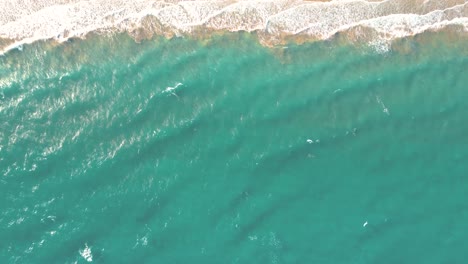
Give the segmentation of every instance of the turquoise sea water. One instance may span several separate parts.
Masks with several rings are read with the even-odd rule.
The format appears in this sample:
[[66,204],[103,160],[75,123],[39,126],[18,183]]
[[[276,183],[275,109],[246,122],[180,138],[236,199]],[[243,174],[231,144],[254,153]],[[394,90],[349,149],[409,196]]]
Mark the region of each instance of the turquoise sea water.
[[136,43],[127,36],[93,37],[57,45],[41,42],[7,53],[0,60],[0,263],[220,263],[464,263],[467,256],[468,222],[468,122],[468,53],[465,41],[450,43],[437,34],[400,41],[394,50],[381,54],[367,48],[331,41],[271,48],[261,47],[253,36],[246,34],[228,34],[203,41],[186,38],[158,39]]

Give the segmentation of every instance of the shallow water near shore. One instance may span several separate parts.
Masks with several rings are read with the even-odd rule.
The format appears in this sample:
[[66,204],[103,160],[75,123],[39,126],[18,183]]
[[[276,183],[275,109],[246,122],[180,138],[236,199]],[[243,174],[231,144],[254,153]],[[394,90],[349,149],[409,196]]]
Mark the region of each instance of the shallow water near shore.
[[60,45],[49,42],[38,42],[0,56],[0,209],[0,263],[188,263],[461,263],[465,258],[465,242],[468,236],[467,177],[468,135],[468,61],[466,40],[441,33],[428,33],[399,41],[385,53],[334,40],[269,48],[261,46],[252,34],[232,33],[201,40],[188,38],[156,39],[136,43],[127,35],[91,36],[85,40],[74,39]]

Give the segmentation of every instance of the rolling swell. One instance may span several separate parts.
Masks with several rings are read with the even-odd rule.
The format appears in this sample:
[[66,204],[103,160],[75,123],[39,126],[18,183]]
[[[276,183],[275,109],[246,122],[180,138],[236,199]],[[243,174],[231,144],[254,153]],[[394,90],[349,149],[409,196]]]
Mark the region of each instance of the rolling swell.
[[[403,40],[383,55],[368,49],[332,41],[267,49],[259,44],[253,35],[237,33],[216,36],[207,41],[184,38],[157,38],[136,43],[126,35],[96,36],[55,45],[48,42],[34,43],[0,57],[0,121],[0,194],[0,236],[6,238],[0,242],[0,261],[5,262],[85,262],[84,250],[89,247],[93,261],[107,263],[139,261],[148,262],[209,262],[215,259],[224,262],[308,263],[312,262],[339,263],[353,261],[359,263],[411,260],[416,263],[434,263],[442,259],[460,260],[467,220],[465,201],[466,140],[467,56],[464,39],[448,42],[445,33],[439,31]],[[442,253],[435,257],[420,253],[427,247]],[[415,254],[409,254],[407,249],[416,247]]]

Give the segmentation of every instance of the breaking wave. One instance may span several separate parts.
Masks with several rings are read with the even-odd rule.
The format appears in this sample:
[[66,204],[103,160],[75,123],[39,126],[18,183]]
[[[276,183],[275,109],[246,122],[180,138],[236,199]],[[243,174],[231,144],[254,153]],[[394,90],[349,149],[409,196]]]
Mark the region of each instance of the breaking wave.
[[90,32],[127,32],[136,39],[150,38],[154,35],[175,36],[196,34],[217,31],[254,31],[258,33],[262,42],[267,45],[278,43],[288,37],[298,37],[316,40],[327,39],[340,32],[347,32],[354,38],[363,39],[371,44],[414,35],[429,30],[438,30],[454,25],[459,33],[468,33],[468,0],[393,0],[379,1],[347,0],[317,1],[288,0],[272,1],[265,0],[243,1],[163,1],[141,0],[134,1],[110,0],[85,1],[79,0],[39,0],[34,2],[17,0],[12,0],[0,3],[0,50],[6,51],[20,45],[42,39],[54,39],[60,42],[73,37],[83,37]]

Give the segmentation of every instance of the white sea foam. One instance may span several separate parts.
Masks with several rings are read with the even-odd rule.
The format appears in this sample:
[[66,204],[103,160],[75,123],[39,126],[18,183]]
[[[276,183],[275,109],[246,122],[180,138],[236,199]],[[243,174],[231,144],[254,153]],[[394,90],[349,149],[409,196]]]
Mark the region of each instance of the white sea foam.
[[175,90],[182,85],[183,85],[182,83],[178,82],[175,86],[171,87],[170,86],[165,88],[164,92],[171,92],[171,93]]
[[168,0],[164,1],[144,0],[96,0],[92,1],[78,0],[39,0],[33,1],[5,0],[0,2],[0,38],[10,40],[10,46],[0,45],[3,51],[19,47],[19,45],[42,39],[53,39],[64,41],[71,37],[82,37],[91,31],[108,32],[129,32],[135,35],[134,30],[140,28],[155,34],[173,35],[190,34],[201,28],[212,30],[241,31],[258,31],[269,39],[291,35],[302,35],[317,39],[327,39],[339,32],[355,29],[360,27],[373,29],[378,35],[373,37],[375,43],[382,43],[375,39],[389,40],[413,35],[429,30],[436,30],[452,25],[459,25],[463,32],[468,32],[468,0],[388,0],[382,1],[346,0],[320,1],[288,0],[228,0],[186,1]]
[[87,244],[85,244],[85,248],[84,249],[79,251],[80,255],[88,262],[92,262],[93,261],[93,257],[91,252],[91,248],[89,248]]

